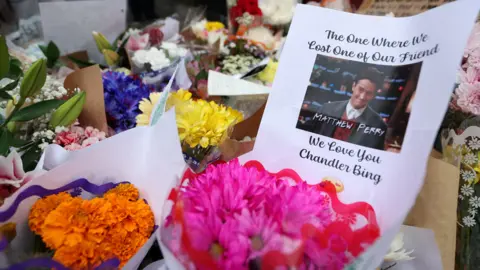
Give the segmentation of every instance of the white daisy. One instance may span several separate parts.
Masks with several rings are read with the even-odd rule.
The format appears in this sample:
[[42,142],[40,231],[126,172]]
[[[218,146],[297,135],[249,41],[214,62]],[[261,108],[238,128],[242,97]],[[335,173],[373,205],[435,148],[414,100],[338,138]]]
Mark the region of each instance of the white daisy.
[[458,196],[460,200],[464,200],[464,196],[460,194]]
[[463,158],[463,160],[466,164],[471,165],[477,163],[477,156],[472,153],[470,153],[466,154]]
[[475,208],[470,208],[469,210],[468,208],[468,213],[473,217],[476,215],[477,211]]
[[476,175],[476,173],[470,170],[465,170],[463,171],[462,172],[462,177],[464,181],[471,181],[475,179]]
[[480,149],[480,140],[476,137],[472,137],[471,141],[468,144],[468,145],[471,149],[476,150]]
[[474,191],[473,187],[465,184],[461,187],[460,191],[462,195],[467,196],[465,197],[472,196],[474,192]]
[[474,218],[471,216],[465,216],[467,217],[463,217],[463,224],[468,227],[472,227],[476,225]]
[[470,198],[469,202],[471,207],[475,208],[479,208],[480,206],[480,197],[476,196],[474,196]]

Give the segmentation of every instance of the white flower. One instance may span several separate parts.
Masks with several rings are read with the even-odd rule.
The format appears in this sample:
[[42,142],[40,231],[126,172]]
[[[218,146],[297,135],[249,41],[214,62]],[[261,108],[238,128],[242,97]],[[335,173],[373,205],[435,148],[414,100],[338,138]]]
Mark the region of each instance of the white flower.
[[475,208],[470,208],[469,210],[468,208],[468,213],[472,216],[474,217],[476,215],[477,211]]
[[170,59],[173,59],[179,57],[185,57],[188,52],[188,50],[184,48],[180,47],[176,44],[171,42],[162,42],[161,48],[166,50],[168,54]]
[[463,195],[468,197],[469,196],[473,195],[474,191],[473,187],[465,184],[461,187],[460,191]]
[[479,141],[477,137],[472,137],[471,141],[468,144],[468,145],[471,149],[476,150],[480,149],[480,139]]
[[480,197],[476,196],[472,197],[471,197],[469,201],[471,207],[475,208],[479,208],[480,206]]
[[262,43],[268,48],[272,48],[275,47],[276,39],[271,30],[265,27],[261,26],[262,27],[256,27],[249,29],[245,35],[245,38],[251,40]]
[[139,50],[135,51],[134,55],[132,58],[132,60],[137,67],[142,68],[148,62],[151,66],[152,70],[158,70],[163,68],[171,64],[171,62],[169,58],[168,58],[163,50],[158,50],[157,48],[153,47],[148,50]]
[[33,179],[39,172],[31,172],[25,173],[23,169],[23,165],[20,156],[16,151],[12,151],[7,157],[0,156],[0,185],[10,185],[16,188],[20,187],[24,184]]
[[463,160],[466,164],[471,165],[477,163],[477,156],[472,153],[470,153],[466,154],[463,158]]
[[462,220],[464,225],[468,227],[472,227],[476,225],[476,223],[474,217],[470,216],[466,216],[465,218],[464,216]]
[[292,20],[295,8],[297,1],[295,0],[264,0],[259,2],[259,7],[262,11],[262,18],[264,23],[274,25],[281,25],[288,24]]
[[464,196],[460,194],[459,196],[458,194],[458,196],[460,200],[464,200]]
[[401,231],[395,237],[393,241],[390,246],[390,248],[388,253],[384,258],[385,261],[405,261],[412,260],[415,258],[410,256],[410,255],[414,250],[409,251],[407,252],[404,248],[404,243],[403,239],[404,235]]
[[476,175],[476,173],[470,170],[465,170],[463,171],[462,172],[462,178],[466,181],[471,181],[475,179]]

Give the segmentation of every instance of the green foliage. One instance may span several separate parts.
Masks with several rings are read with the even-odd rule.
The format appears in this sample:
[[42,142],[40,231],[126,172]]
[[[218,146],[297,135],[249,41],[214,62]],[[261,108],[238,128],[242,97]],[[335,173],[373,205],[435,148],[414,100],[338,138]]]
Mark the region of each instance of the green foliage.
[[47,74],[47,70],[46,63],[45,59],[40,59],[33,63],[31,67],[27,71],[24,75],[20,88],[20,95],[22,99],[25,99],[37,95],[45,83]]
[[22,63],[9,55],[7,45],[4,37],[0,36],[0,79],[7,78],[11,80],[8,84],[0,88],[0,100],[11,100],[14,98],[7,92],[15,89],[20,82],[20,96],[19,100],[15,100],[13,109],[10,114],[4,117],[0,114],[0,155],[6,156],[12,147],[17,149],[22,156],[23,166],[25,171],[29,171],[34,169],[41,155],[41,149],[38,147],[41,141],[27,141],[20,139],[16,133],[18,124],[22,122],[31,121],[53,110],[57,109],[52,116],[53,122],[59,125],[67,125],[73,122],[79,115],[85,101],[85,93],[80,93],[74,96],[67,101],[63,100],[48,100],[35,103],[24,107],[26,99],[35,97],[41,90],[45,83],[47,75],[47,66],[50,68],[55,65],[60,55],[58,48],[52,41],[45,47],[40,47],[48,59],[41,59],[33,63],[24,75],[22,68]]
[[10,56],[9,57],[8,46],[7,48],[5,37],[0,35],[0,78],[2,78],[6,76],[8,74],[9,70]]
[[47,59],[47,67],[49,68],[53,68],[57,62],[60,56],[60,51],[56,44],[54,42],[50,41],[47,46],[39,45],[39,49],[40,48]]
[[23,122],[32,120],[41,116],[57,108],[65,102],[66,101],[62,100],[53,99],[51,100],[47,100],[35,103],[31,105],[21,109],[11,118],[11,121]]
[[78,117],[82,111],[84,104],[86,100],[86,92],[79,92],[59,107],[52,115],[50,121],[50,125],[53,129],[58,126],[68,126],[72,124]]

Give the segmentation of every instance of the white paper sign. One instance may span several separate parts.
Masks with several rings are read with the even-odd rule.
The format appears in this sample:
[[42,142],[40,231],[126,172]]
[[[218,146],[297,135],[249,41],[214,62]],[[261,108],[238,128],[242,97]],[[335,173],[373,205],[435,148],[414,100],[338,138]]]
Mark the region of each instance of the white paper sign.
[[108,40],[112,43],[126,28],[126,0],[103,0],[101,1],[91,0],[85,1],[73,1],[51,2],[39,3],[41,16],[42,26],[45,41],[54,41],[60,49],[62,54],[66,54],[87,49],[90,58],[98,63],[104,63],[103,57],[98,50],[92,35],[93,30],[99,32],[105,35]]
[[480,0],[463,0],[448,4],[413,17],[401,18],[362,16],[313,6],[298,5],[282,53],[280,63],[264,114],[253,151],[242,158],[247,161],[251,155],[262,162],[269,171],[280,171],[287,164],[309,183],[319,183],[323,177],[337,178],[342,188],[339,197],[345,203],[364,201],[373,206],[381,232],[381,238],[358,259],[356,269],[373,269],[381,263],[382,258],[412,205],[423,183],[427,160],[452,92],[458,65],[462,57],[465,45],[480,7]]
[[232,76],[223,74],[210,69],[208,77],[208,96],[231,96],[254,95],[262,95],[270,93],[270,88],[259,84],[236,78]]

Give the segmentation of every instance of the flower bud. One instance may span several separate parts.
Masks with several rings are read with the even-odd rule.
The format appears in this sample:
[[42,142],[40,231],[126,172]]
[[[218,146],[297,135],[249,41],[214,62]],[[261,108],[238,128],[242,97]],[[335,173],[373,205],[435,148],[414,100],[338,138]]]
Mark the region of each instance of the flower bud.
[[20,88],[20,96],[24,99],[28,97],[32,97],[39,93],[39,92],[44,85],[46,80],[47,75],[47,71],[46,60],[42,58],[33,63],[31,67],[27,70],[22,81]]
[[94,38],[96,44],[99,51],[99,52],[103,52],[105,49],[112,50],[113,50],[113,47],[106,38],[103,34],[94,31],[92,34]]
[[60,126],[67,127],[74,123],[82,111],[84,104],[86,100],[86,92],[82,91],[73,96],[59,107],[52,115],[50,121],[50,126],[53,128]]
[[103,49],[103,54],[106,62],[108,66],[116,66],[118,63],[120,57],[117,53],[112,50],[106,50],[108,49],[104,50]]

